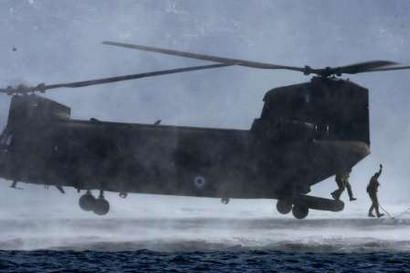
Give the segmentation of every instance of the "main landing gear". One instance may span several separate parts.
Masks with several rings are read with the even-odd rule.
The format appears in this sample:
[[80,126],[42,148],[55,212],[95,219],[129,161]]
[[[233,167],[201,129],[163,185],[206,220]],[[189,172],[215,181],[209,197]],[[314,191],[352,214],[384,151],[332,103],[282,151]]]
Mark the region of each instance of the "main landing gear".
[[79,200],[79,207],[85,211],[93,211],[95,214],[100,215],[104,215],[108,213],[110,208],[109,202],[104,198],[103,191],[100,191],[100,194],[98,198],[96,198],[92,195],[90,191],[88,190],[85,194],[81,196]]
[[284,214],[288,214],[291,210],[293,215],[296,219],[303,219],[308,215],[309,211],[309,207],[303,204],[294,204],[289,200],[281,199],[277,201],[277,205],[276,206],[279,213]]
[[307,216],[309,212],[309,208],[307,206],[303,205],[294,205],[292,209],[292,213],[296,219],[303,219]]
[[283,199],[284,200],[278,200],[276,206],[279,213],[284,214],[288,214],[292,209],[293,204],[292,203],[291,201]]
[[221,203],[226,205],[230,202],[230,198],[228,197],[222,197],[221,199]]

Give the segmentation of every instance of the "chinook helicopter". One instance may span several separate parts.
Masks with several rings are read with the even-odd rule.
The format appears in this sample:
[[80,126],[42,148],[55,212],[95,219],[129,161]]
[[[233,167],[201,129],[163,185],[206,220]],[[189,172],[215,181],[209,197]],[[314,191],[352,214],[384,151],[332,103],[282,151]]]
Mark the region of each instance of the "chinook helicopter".
[[[1,93],[12,95],[7,124],[0,137],[0,177],[12,181],[12,187],[16,188],[19,182],[54,186],[64,194],[64,187],[72,187],[85,192],[79,199],[80,208],[102,216],[108,213],[110,206],[104,195],[105,191],[118,192],[123,199],[130,193],[143,193],[220,198],[226,205],[231,198],[260,198],[277,199],[277,210],[284,215],[292,211],[295,218],[301,219],[307,216],[310,209],[334,211],[341,211],[345,207],[342,201],[308,195],[311,186],[343,170],[351,168],[370,153],[368,89],[341,78],[341,74],[349,74],[406,69],[410,68],[390,61],[373,61],[332,68],[315,69],[308,66],[302,67],[288,66],[219,57],[131,44],[112,42],[102,42],[107,45],[154,52],[214,62],[215,64],[188,67],[76,82],[47,85],[42,84],[32,87],[22,85],[0,89]],[[315,75],[309,82],[271,89],[265,95],[261,116],[255,119],[249,130],[222,129],[161,125],[159,121],[154,124],[136,124],[100,121],[96,119],[76,120],[70,118],[70,108],[57,102],[35,94],[58,88],[76,88],[148,77],[230,66],[240,66],[264,69],[283,69]],[[99,190],[98,198],[92,194],[91,190]]]

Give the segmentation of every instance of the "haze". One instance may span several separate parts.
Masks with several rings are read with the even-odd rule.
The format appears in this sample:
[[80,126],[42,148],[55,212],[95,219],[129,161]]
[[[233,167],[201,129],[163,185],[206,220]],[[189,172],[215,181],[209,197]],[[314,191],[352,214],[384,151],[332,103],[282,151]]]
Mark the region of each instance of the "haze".
[[[105,40],[128,42],[216,55],[283,64],[318,67],[341,65],[369,60],[390,60],[410,64],[410,2],[404,1],[268,1],[211,0],[207,1],[50,1],[10,1],[0,2],[0,82],[3,87],[20,83],[33,84],[66,82],[201,64],[205,62],[105,46],[100,43]],[[241,67],[230,67],[78,89],[62,89],[50,92],[44,95],[71,107],[73,119],[88,119],[92,117],[103,120],[148,123],[161,119],[163,124],[208,127],[249,129],[254,118],[259,117],[264,93],[274,87],[306,81],[310,78],[296,72],[259,70]],[[351,80],[370,89],[371,147],[372,153],[353,169],[351,183],[359,200],[355,203],[348,203],[346,211],[336,214],[312,211],[311,217],[365,217],[369,203],[365,188],[371,175],[377,170],[379,162],[385,166],[381,179],[380,202],[393,213],[398,213],[409,207],[410,174],[409,161],[410,83],[409,70],[395,72],[373,73],[350,76]],[[112,207],[109,217],[279,217],[270,200],[234,200],[227,206],[220,205],[219,200],[145,195],[131,195],[125,200],[120,200],[117,194],[106,194]],[[80,210],[77,204],[79,195],[71,188],[63,195],[53,188],[45,191],[42,186],[19,185],[26,189],[20,191],[9,188],[10,182],[2,180],[0,184],[0,217],[72,217],[97,218]],[[337,186],[331,178],[313,188],[313,194],[326,197]],[[6,126],[9,97],[0,95],[0,126]]]

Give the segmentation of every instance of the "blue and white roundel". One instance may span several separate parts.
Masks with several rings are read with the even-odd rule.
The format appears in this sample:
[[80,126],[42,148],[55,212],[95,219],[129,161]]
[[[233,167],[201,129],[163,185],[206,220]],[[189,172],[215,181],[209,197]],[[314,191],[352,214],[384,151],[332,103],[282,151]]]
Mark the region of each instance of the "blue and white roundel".
[[196,176],[194,179],[194,185],[198,188],[200,189],[204,187],[206,183],[206,179],[202,176]]

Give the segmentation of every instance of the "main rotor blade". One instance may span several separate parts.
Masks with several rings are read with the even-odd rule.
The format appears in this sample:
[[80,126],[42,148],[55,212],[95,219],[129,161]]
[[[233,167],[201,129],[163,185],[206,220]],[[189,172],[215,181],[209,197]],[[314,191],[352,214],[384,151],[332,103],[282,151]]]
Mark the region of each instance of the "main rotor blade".
[[265,69],[283,69],[297,71],[301,72],[305,72],[305,68],[303,67],[286,66],[282,65],[267,63],[257,62],[239,59],[228,58],[209,55],[199,54],[182,51],[153,47],[139,45],[126,43],[122,43],[110,41],[104,41],[103,44],[114,46],[127,48],[140,50],[153,52],[170,55],[183,57],[196,59],[216,62],[234,65],[246,66],[249,67]]
[[388,71],[401,70],[405,70],[410,69],[410,66],[409,65],[405,65],[403,66],[395,66],[385,67],[377,68],[366,71],[364,72],[373,72]]
[[187,52],[161,48],[118,42],[108,41],[104,41],[103,44],[114,46],[146,51],[159,53],[163,54],[183,57],[229,64],[264,69],[282,69],[302,72],[307,75],[310,74],[315,74],[326,77],[331,75],[354,74],[364,72],[385,66],[397,64],[395,62],[379,60],[359,63],[337,67],[331,67],[320,69],[315,69],[308,66],[303,67],[287,66],[275,64],[250,61],[241,59],[237,59],[214,56]]
[[337,73],[344,74],[353,74],[365,72],[378,68],[385,66],[393,65],[397,64],[396,62],[380,60],[375,60],[377,61],[371,61],[358,63],[334,68],[330,68],[336,72],[333,74],[339,74]]
[[96,79],[84,81],[65,83],[54,84],[50,85],[40,84],[34,87],[29,87],[22,85],[20,85],[14,88],[10,87],[4,89],[0,89],[0,92],[10,94],[37,92],[43,92],[47,90],[58,88],[75,88],[116,82],[136,79],[148,77],[179,73],[191,71],[209,69],[228,66],[231,66],[231,64],[214,64],[212,65],[207,65],[187,67],[174,69],[157,71],[144,73],[135,74]]
[[130,80],[141,78],[156,76],[162,75],[179,73],[197,70],[201,70],[222,67],[231,65],[227,64],[214,64],[212,65],[195,66],[189,67],[181,68],[166,70],[157,71],[144,73],[135,74],[120,76],[106,78],[91,80],[77,82],[57,84],[53,85],[48,85],[46,89],[50,89],[63,87],[74,88],[102,84],[116,82]]

